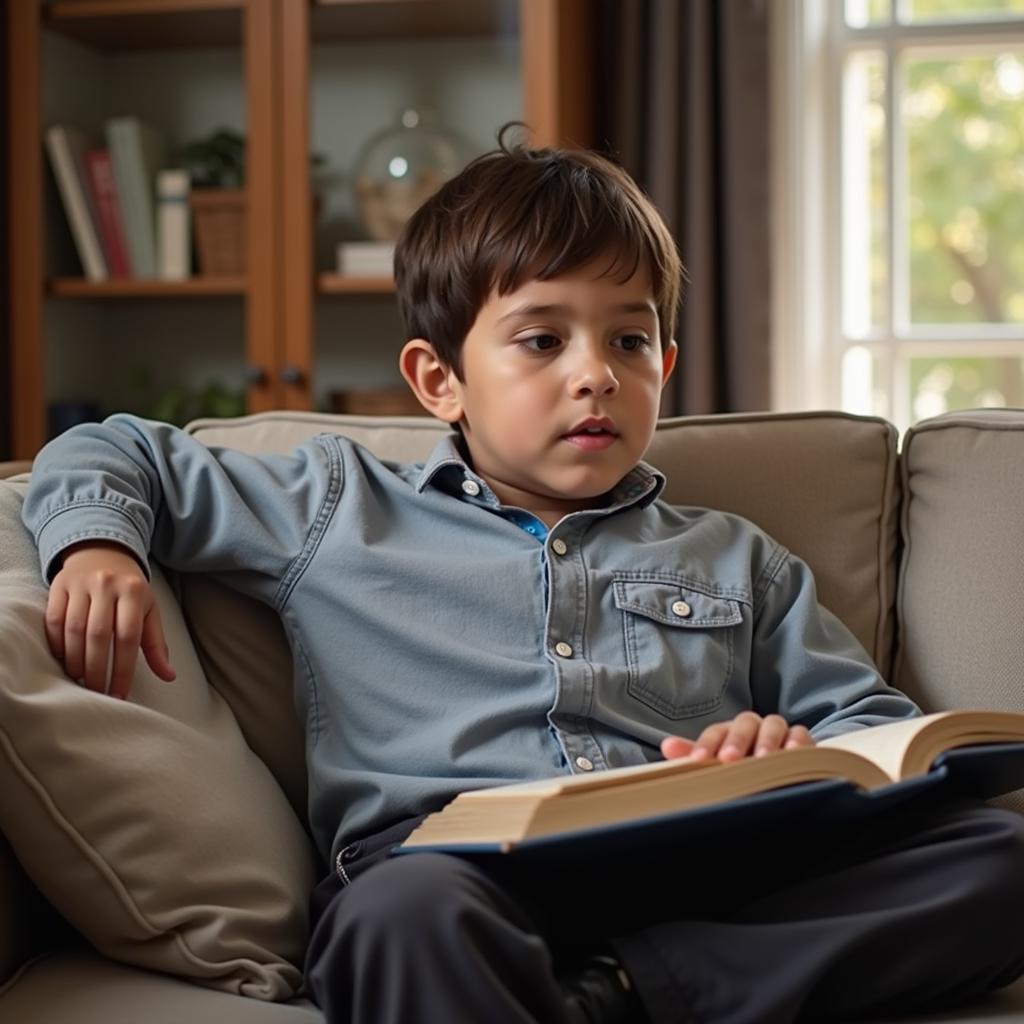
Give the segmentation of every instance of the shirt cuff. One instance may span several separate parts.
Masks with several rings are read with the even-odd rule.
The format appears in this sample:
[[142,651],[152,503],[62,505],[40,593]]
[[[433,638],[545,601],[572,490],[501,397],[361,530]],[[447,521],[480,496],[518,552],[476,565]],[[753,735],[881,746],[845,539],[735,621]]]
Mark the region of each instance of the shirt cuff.
[[61,554],[68,546],[88,541],[109,541],[122,545],[134,556],[148,579],[151,575],[147,555],[147,545],[129,518],[106,507],[83,505],[73,505],[51,517],[40,530],[36,541],[44,578],[48,586],[61,568]]

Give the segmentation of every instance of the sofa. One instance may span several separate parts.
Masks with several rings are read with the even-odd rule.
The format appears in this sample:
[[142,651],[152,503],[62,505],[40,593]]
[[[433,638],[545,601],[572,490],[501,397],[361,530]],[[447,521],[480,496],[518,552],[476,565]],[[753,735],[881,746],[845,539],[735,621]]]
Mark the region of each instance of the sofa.
[[[154,584],[178,679],[168,684],[151,675],[140,656],[130,700],[118,702],[68,682],[44,641],[42,616],[46,598],[33,545],[18,516],[28,474],[17,473],[0,482],[0,1023],[15,1024],[316,1024],[324,1019],[301,991],[308,891],[325,870],[313,850],[306,826],[303,736],[290,696],[292,659],[274,614],[211,578],[154,569]],[[813,566],[822,602],[842,618],[891,680],[930,711],[965,706],[1024,711],[1021,677],[1024,589],[1024,410],[981,410],[941,416],[914,426],[901,440],[885,420],[830,412],[747,414],[662,420],[647,457],[668,473],[667,501],[732,510],[751,518]],[[284,452],[318,431],[345,433],[385,458],[416,461],[431,451],[445,425],[423,418],[384,419],[274,412],[236,419],[196,421],[187,428],[199,441],[254,452]],[[917,1018],[929,1022],[1024,1021],[1024,983],[1019,982],[977,1004]],[[1002,802],[1024,809],[1015,793]]]

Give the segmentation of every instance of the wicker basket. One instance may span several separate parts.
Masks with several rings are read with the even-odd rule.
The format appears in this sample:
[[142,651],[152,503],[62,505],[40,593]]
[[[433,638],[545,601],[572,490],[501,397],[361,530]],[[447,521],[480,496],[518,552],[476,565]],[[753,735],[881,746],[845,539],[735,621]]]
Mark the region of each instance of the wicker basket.
[[193,216],[199,270],[200,274],[208,276],[230,276],[244,274],[246,269],[246,194],[244,189],[218,189],[194,189],[190,194],[190,206]]

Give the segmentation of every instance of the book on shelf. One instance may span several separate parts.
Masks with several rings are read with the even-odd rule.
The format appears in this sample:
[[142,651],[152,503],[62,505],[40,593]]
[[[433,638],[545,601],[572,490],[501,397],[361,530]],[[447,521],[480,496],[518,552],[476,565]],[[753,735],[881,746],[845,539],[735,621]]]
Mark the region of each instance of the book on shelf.
[[185,280],[191,276],[191,225],[189,204],[190,176],[188,170],[174,169],[164,169],[157,174],[157,217],[158,267],[159,277],[164,280]]
[[575,855],[590,845],[596,850],[635,848],[636,842],[672,841],[703,830],[769,826],[788,820],[845,820],[891,806],[941,785],[975,796],[987,797],[1024,787],[1024,713],[954,710],[867,728],[822,741],[818,746],[781,751],[733,762],[669,760],[578,775],[465,791],[425,820],[397,850],[402,853],[429,850],[487,856],[518,851]]
[[100,237],[110,276],[114,278],[126,278],[132,276],[124,234],[111,159],[108,150],[93,148],[85,151],[85,162],[92,196],[97,215]]
[[106,139],[112,162],[132,273],[135,278],[155,278],[158,271],[155,220],[155,192],[156,176],[163,162],[163,143],[158,131],[136,118],[122,117],[108,120],[105,125]]
[[45,134],[45,144],[77,252],[87,279],[96,282],[107,280],[109,271],[101,245],[98,218],[88,184],[84,153],[85,145],[81,132],[73,126],[56,124],[48,128]]
[[341,242],[337,249],[337,272],[342,275],[357,276],[392,276],[393,266],[395,246],[393,242]]

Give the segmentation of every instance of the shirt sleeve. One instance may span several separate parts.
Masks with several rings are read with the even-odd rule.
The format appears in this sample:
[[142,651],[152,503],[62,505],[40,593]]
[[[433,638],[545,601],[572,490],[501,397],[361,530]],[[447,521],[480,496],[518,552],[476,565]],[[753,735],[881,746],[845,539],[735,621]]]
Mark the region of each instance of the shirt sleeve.
[[317,523],[324,520],[331,497],[340,490],[341,461],[323,438],[311,440],[288,455],[250,455],[226,448],[207,447],[179,428],[120,413],[101,423],[76,426],[49,443],[36,458],[22,516],[39,549],[43,576],[49,584],[60,568],[60,553],[70,545],[91,539],[115,541],[130,550],[148,572],[148,556],[173,569],[210,572],[228,577],[232,585],[277,606],[283,603],[302,562],[301,556]]
[[780,548],[778,559],[773,559],[774,573],[755,612],[751,675],[754,710],[761,714],[779,713],[791,724],[807,725],[815,740],[897,720],[916,717],[922,712],[906,695],[886,684],[867,652],[849,630],[834,614],[819,604],[813,574],[805,562]]

